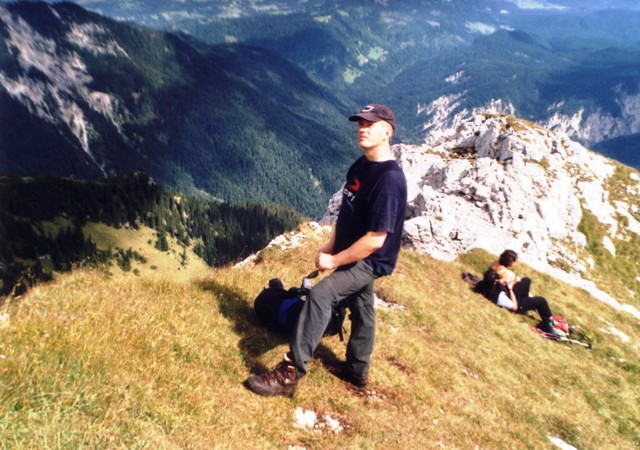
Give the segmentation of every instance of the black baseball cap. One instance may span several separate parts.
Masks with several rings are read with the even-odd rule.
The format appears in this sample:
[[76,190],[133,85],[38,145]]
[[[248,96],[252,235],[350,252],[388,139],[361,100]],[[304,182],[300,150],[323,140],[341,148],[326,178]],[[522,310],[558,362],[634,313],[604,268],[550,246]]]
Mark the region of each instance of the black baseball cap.
[[394,115],[390,108],[384,105],[378,104],[368,104],[361,108],[360,112],[350,116],[349,119],[351,121],[358,121],[362,119],[373,122],[383,120],[387,122],[395,129],[395,120]]

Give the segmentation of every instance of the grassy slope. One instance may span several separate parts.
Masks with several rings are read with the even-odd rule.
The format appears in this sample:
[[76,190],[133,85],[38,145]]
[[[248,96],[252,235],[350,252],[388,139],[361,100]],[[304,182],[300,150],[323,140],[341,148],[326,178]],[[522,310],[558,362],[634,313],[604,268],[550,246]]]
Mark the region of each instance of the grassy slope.
[[[169,276],[174,280],[178,277],[185,280],[190,279],[194,274],[207,268],[207,264],[193,252],[192,248],[186,249],[187,259],[185,264],[181,264],[183,248],[177,242],[175,238],[168,236],[169,246],[169,251],[163,252],[154,247],[157,240],[157,232],[149,227],[142,227],[138,230],[121,228],[117,229],[101,223],[88,223],[83,230],[86,236],[91,238],[99,250],[107,250],[111,248],[112,252],[118,249],[126,250],[130,248],[146,258],[147,262],[143,264],[132,260],[132,270],[136,269],[141,275],[156,272]],[[112,270],[112,275],[122,275],[120,271]]]
[[[370,391],[355,391],[331,375],[323,365],[335,357],[342,358],[345,346],[337,337],[323,339],[310,371],[294,398],[262,398],[247,391],[241,384],[250,372],[273,367],[287,348],[285,340],[256,325],[251,307],[253,298],[270,277],[279,276],[287,285],[296,284],[311,267],[312,256],[323,237],[305,228],[308,237],[303,246],[287,251],[271,249],[264,251],[255,267],[201,271],[187,283],[166,272],[112,278],[97,270],[80,270],[36,288],[3,308],[12,318],[0,330],[0,433],[3,448],[286,448],[291,445],[318,448],[553,448],[546,436],[556,436],[582,449],[632,449],[640,445],[640,406],[637,393],[640,377],[638,361],[639,323],[627,315],[615,311],[581,291],[519,266],[519,272],[532,275],[534,291],[548,297],[555,311],[592,333],[596,345],[590,350],[545,340],[528,329],[536,320],[502,311],[471,292],[459,275],[464,269],[479,273],[494,256],[475,251],[450,264],[404,250],[395,275],[378,281],[377,294],[387,301],[404,305],[406,309],[378,309],[378,329]],[[296,407],[337,418],[345,429],[338,433],[304,430],[293,425]],[[613,326],[631,338],[629,343],[603,331]]]

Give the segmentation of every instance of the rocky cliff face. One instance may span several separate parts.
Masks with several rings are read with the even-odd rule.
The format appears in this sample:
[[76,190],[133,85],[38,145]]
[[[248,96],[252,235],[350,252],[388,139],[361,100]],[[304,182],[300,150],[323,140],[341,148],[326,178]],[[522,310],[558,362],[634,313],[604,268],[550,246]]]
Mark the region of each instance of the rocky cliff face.
[[[591,214],[608,230],[601,243],[612,255],[616,254],[616,243],[623,242],[633,234],[640,235],[640,176],[633,170],[624,171],[626,178],[620,179],[620,165],[575,143],[563,135],[511,116],[482,114],[474,116],[454,128],[432,132],[423,146],[395,145],[394,151],[408,179],[409,191],[409,206],[405,229],[405,246],[439,259],[450,260],[473,248],[482,248],[497,255],[507,248],[515,250],[527,264],[541,271],[586,288],[600,299],[640,317],[639,311],[598,290],[589,279],[595,263],[587,250],[587,239],[579,229],[584,214]],[[333,221],[341,198],[337,193],[331,200],[324,221]],[[614,174],[617,184],[623,183],[612,194]]]
[[[16,60],[20,70],[0,70],[0,87],[5,89],[8,94],[27,108],[30,113],[63,130],[68,130],[94,165],[106,176],[103,162],[92,153],[89,137],[94,131],[86,114],[95,113],[105,118],[117,128],[120,128],[114,112],[117,102],[110,94],[95,90],[90,87],[93,79],[79,54],[68,47],[63,48],[52,39],[45,37],[20,17],[11,14],[5,6],[0,5],[0,22],[5,28],[6,36],[4,43],[11,53],[17,55]],[[90,23],[72,23],[62,40],[71,47],[86,50],[97,56],[106,55],[115,55],[127,57],[126,53],[111,37],[108,31],[98,25]],[[58,13],[54,9],[49,7],[51,14],[59,19]]]
[[[620,136],[630,135],[640,132],[640,93],[630,94],[619,88],[614,90],[616,94],[615,102],[618,106],[620,111],[619,115],[614,115],[599,109],[588,113],[583,107],[574,114],[570,116],[556,112],[545,121],[543,125],[548,128],[564,133],[589,145]],[[551,112],[563,105],[554,105],[550,108]]]
[[[575,113],[569,114],[561,112],[565,102],[559,102],[549,106],[546,115],[537,121],[544,127],[565,135],[588,146],[613,138],[631,135],[640,132],[640,93],[630,94],[619,88],[613,89],[615,97],[613,101],[619,107],[619,114],[615,115],[600,108],[588,110],[584,107],[579,108]],[[518,110],[513,104],[498,99],[476,108],[469,109],[464,107],[465,99],[465,93],[458,93],[440,97],[427,104],[421,104],[417,106],[418,117],[424,119],[423,129],[430,133],[438,133],[458,125],[479,113],[511,114],[518,115]]]

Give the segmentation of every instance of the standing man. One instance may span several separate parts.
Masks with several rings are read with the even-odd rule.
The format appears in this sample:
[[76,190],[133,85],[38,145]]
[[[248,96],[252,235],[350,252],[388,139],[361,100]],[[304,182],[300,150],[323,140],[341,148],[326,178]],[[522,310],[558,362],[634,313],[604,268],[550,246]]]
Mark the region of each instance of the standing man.
[[308,365],[330,319],[333,305],[345,299],[350,310],[351,331],[346,350],[346,362],[337,376],[359,387],[364,387],[367,383],[375,334],[374,279],[391,274],[395,267],[400,249],[407,202],[406,179],[391,149],[391,141],[395,126],[394,114],[387,106],[376,104],[365,105],[357,114],[350,116],[349,120],[358,122],[358,142],[364,154],[354,162],[348,171],[341,205],[335,229],[329,241],[318,250],[315,260],[316,268],[321,271],[335,270],[312,288],[302,309],[290,343],[290,350],[274,370],[262,375],[251,375],[244,384],[259,395],[293,395],[302,376],[306,375]]

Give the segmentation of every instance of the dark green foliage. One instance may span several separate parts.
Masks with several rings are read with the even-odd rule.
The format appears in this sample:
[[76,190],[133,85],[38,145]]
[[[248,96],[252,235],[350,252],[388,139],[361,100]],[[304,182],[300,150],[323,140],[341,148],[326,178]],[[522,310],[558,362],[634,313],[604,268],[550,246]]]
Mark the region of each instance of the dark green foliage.
[[143,264],[147,263],[147,259],[143,255],[130,248],[126,250],[120,248],[115,254],[111,255],[116,261],[118,265],[122,270],[126,272],[131,271],[132,266],[131,265],[131,261],[137,261]]
[[165,233],[164,230],[160,230],[157,234],[158,234],[158,238],[155,245],[158,250],[163,251],[168,251],[169,247],[168,241]]
[[[559,113],[571,116],[582,110],[584,118],[594,112],[609,114],[614,118],[622,117],[620,96],[637,94],[640,73],[638,12],[621,5],[615,10],[599,4],[595,9],[570,7],[566,11],[507,8],[509,15],[498,14],[499,8],[486,2],[461,1],[439,2],[413,1],[365,2],[313,2],[313,6],[300,3],[293,7],[295,14],[248,14],[238,18],[181,21],[172,25],[209,42],[224,42],[225,36],[232,36],[241,42],[272,49],[300,65],[316,79],[360,103],[376,100],[391,105],[400,120],[396,135],[404,142],[424,140],[424,124],[431,118],[416,112],[416,105],[427,105],[437,98],[456,96],[457,112],[484,106],[497,99],[514,106],[518,116],[533,121],[546,121],[553,112],[548,109],[553,104]],[[617,152],[624,154],[623,162],[636,161],[632,156],[639,149],[637,143]],[[468,24],[481,23],[496,31],[485,36],[472,30]],[[366,64],[357,59],[366,57],[372,47],[384,48],[384,58],[366,58]],[[360,72],[353,84],[347,83],[342,76],[348,66]],[[464,75],[454,83],[447,80],[456,72]]]
[[[113,107],[111,115],[101,113],[90,107],[82,96],[71,94],[65,100],[81,109],[89,134],[85,147],[60,117],[59,106],[52,104],[41,105],[52,112],[54,123],[36,116],[23,104],[0,88],[0,118],[4,127],[0,137],[0,174],[12,175],[48,174],[86,179],[139,171],[148,173],[164,185],[183,192],[203,191],[226,202],[251,201],[284,205],[315,218],[323,213],[328,198],[339,188],[341,175],[357,153],[353,126],[345,118],[351,111],[335,93],[313,82],[303,70],[281,56],[268,50],[236,45],[206,45],[191,38],[143,28],[102,17],[69,3],[51,5],[36,3],[9,3],[6,8],[31,25],[45,38],[53,40],[50,58],[61,58],[77,55],[90,78],[86,89],[108,95]],[[118,51],[111,53],[96,53],[64,37],[78,24],[94,24],[99,31],[92,35],[92,39],[111,43]],[[0,60],[13,78],[24,77],[55,85],[57,81],[18,64],[18,52],[0,44]]]
[[[131,270],[131,261],[147,262],[144,257],[131,249],[105,252],[98,252],[94,243],[83,236],[83,226],[88,222],[104,223],[117,228],[126,227],[136,228],[143,225],[156,229],[158,238],[156,247],[164,251],[169,249],[168,236],[175,238],[185,247],[195,242],[195,251],[210,265],[222,265],[261,249],[275,236],[295,227],[302,217],[291,210],[275,206],[252,203],[228,204],[173,194],[154,182],[149,176],[137,173],[99,181],[82,181],[50,177],[22,178],[0,178],[0,272],[3,281],[2,293],[10,292],[15,283],[27,269],[37,272],[43,261],[49,262],[55,270],[70,270],[74,264],[103,262],[112,256],[123,270]],[[54,233],[48,232],[45,224],[56,221],[68,224]],[[183,262],[187,254],[183,251]]]
[[609,157],[617,160],[627,165],[640,169],[640,153],[638,150],[638,144],[640,141],[640,133],[630,135],[603,141],[593,147],[593,149]]
[[[339,89],[358,103],[371,102],[377,88],[385,85],[406,67],[419,59],[429,58],[465,43],[458,35],[465,34],[465,19],[475,15],[475,20],[490,19],[491,15],[480,2],[440,2],[437,6],[430,1],[408,1],[382,2],[360,1],[340,2],[320,1],[316,2],[299,2],[295,5],[288,5],[294,11],[290,14],[249,14],[236,18],[222,18],[211,15],[208,20],[186,19],[174,24],[172,28],[183,30],[207,42],[220,43],[232,35],[239,42],[273,50],[307,70],[314,78],[332,89]],[[343,74],[348,67],[356,68],[360,73],[355,83],[346,81]],[[375,47],[385,50],[381,58],[371,57],[369,51]],[[433,27],[427,24],[429,20],[437,20],[441,26]]]
[[[236,18],[222,13],[229,3],[209,1],[167,2],[83,2],[88,8],[178,33],[174,35],[115,22],[68,3],[54,5],[54,10],[64,21],[95,22],[107,30],[104,38],[115,39],[129,57],[95,55],[59,39],[60,49],[78,52],[93,79],[90,88],[110,94],[117,101],[116,116],[124,120],[120,131],[97,113],[90,119],[95,130],[90,149],[114,165],[112,174],[138,170],[150,173],[163,183],[184,192],[195,187],[229,202],[248,199],[285,204],[311,216],[321,214],[327,198],[339,185],[338,177],[351,159],[349,127],[339,122],[352,108],[373,100],[390,104],[398,117],[397,141],[422,141],[428,117],[415,109],[443,96],[459,95],[457,111],[484,106],[496,98],[515,106],[517,116],[534,121],[547,120],[553,104],[560,113],[571,115],[584,108],[584,117],[599,110],[620,117],[620,93],[637,94],[640,70],[637,45],[639,37],[638,11],[575,9],[542,11],[508,8],[509,15],[499,14],[498,6],[467,0],[434,3],[426,0],[375,2],[368,1],[332,2],[325,0],[310,2],[275,2],[269,11],[246,1],[233,2],[242,13]],[[17,131],[12,141],[21,147],[1,160],[5,173],[40,173],[73,174],[74,170],[95,171],[90,161],[73,161],[69,147],[75,145],[75,158],[86,157],[71,136],[55,136],[45,123],[29,123],[43,138],[26,137],[30,145],[22,145]],[[44,4],[9,6],[52,40],[65,35],[66,29]],[[25,111],[0,104],[0,110],[13,112],[2,120],[8,130],[23,130]],[[11,77],[21,70],[14,57],[0,46],[0,62]],[[481,22],[497,32],[485,36],[468,25]],[[344,74],[348,68],[359,73],[355,80],[346,81]],[[454,84],[446,79],[463,70],[465,75]],[[382,56],[370,56],[373,48],[382,49]],[[221,45],[233,39],[241,45]]]

